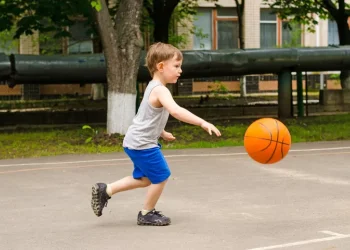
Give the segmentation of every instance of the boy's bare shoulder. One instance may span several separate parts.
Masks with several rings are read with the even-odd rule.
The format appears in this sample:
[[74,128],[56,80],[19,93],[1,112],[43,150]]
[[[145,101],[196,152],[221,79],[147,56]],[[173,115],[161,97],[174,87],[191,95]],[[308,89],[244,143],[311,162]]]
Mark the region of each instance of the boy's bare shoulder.
[[159,86],[156,86],[153,91],[156,93],[154,94],[159,94],[170,93],[170,90],[166,87],[163,85]]

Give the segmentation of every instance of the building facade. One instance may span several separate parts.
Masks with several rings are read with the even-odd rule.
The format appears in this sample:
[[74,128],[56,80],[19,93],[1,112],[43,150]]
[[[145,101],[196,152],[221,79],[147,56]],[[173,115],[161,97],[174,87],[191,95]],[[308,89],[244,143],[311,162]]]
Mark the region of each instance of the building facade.
[[[314,33],[307,32],[307,28],[297,24],[292,24],[292,30],[285,28],[285,24],[289,21],[279,19],[276,14],[273,14],[267,5],[261,0],[245,0],[244,31],[245,48],[276,48],[285,46],[290,47],[313,47],[333,45],[338,45],[339,41],[336,23],[331,20],[321,20],[315,14],[315,19],[319,22]],[[234,0],[219,0],[215,3],[211,3],[203,0],[199,0],[198,14],[193,21],[194,28],[199,34],[194,34],[192,39],[190,39],[185,49],[212,49],[239,48],[238,37],[238,17]]]
[[[339,45],[339,40],[336,22],[331,20],[322,20],[316,15],[313,16],[318,23],[315,28],[315,32],[308,32],[306,26],[289,22],[288,20],[282,20],[275,14],[271,10],[262,0],[245,0],[245,10],[243,21],[243,29],[245,49],[256,49],[290,47],[321,47],[333,45]],[[186,45],[183,49],[194,50],[239,49],[238,20],[237,9],[234,0],[219,0],[214,3],[200,0],[197,15],[191,23],[189,23],[189,27],[194,29],[194,34],[188,35],[191,37]],[[233,77],[229,80],[222,80],[208,79],[206,82],[201,79],[194,79],[192,86],[193,93],[202,93],[211,92],[218,82],[229,92],[240,92],[240,86],[239,77]],[[247,83],[248,93],[277,91],[277,77],[269,75],[261,75],[259,76],[247,76]],[[308,72],[313,75],[309,79],[311,82],[311,88],[316,89],[320,88],[321,84],[330,89],[340,89],[339,79],[331,79],[335,74],[330,73],[321,77],[319,73]],[[293,83],[293,89],[296,89],[296,81],[294,78]],[[184,30],[179,30],[185,34],[190,29]],[[292,29],[287,28],[288,23]]]
[[[292,30],[285,27],[289,20],[282,20],[272,13],[268,6],[264,4],[262,0],[245,0],[244,33],[245,49],[292,47],[313,47],[334,45],[338,45],[339,41],[336,23],[330,20],[321,20],[315,14],[315,19],[319,21],[319,25],[316,26],[315,33],[307,32],[307,28],[302,25],[292,24]],[[219,0],[214,3],[203,0],[199,0],[198,13],[191,21],[188,21],[186,28],[178,27],[178,33],[188,35],[187,43],[180,49],[187,50],[199,50],[234,49],[239,48],[238,23],[237,11],[234,0]],[[76,54],[93,53],[93,46],[92,37],[86,33],[87,27],[83,26],[85,21],[81,20],[71,27],[72,38],[57,42],[53,45],[51,40],[46,38],[41,34],[35,33],[31,36],[22,36],[14,46],[0,46],[0,53],[41,54],[55,53],[62,54]],[[43,87],[37,86],[25,91],[39,92],[39,94],[45,90],[45,95],[70,95],[85,95],[89,94],[91,85],[87,84],[76,88],[68,85],[51,85]],[[212,91],[214,83],[212,79],[205,81],[202,79],[193,79],[191,85],[192,93],[203,93]],[[262,86],[270,86],[265,91],[272,91],[277,89],[277,83],[271,83],[271,76],[264,76],[258,77],[254,76],[254,91],[264,90]],[[221,80],[228,90],[228,91],[235,92],[239,91],[239,86],[238,77],[227,80]],[[11,95],[23,95],[23,88],[18,86],[14,89],[10,89],[4,85],[0,85],[0,95],[8,94]],[[270,84],[260,84],[261,79],[268,79]],[[329,88],[339,88],[339,85],[330,85]],[[193,29],[194,33],[188,31]],[[73,88],[75,93],[71,93]]]

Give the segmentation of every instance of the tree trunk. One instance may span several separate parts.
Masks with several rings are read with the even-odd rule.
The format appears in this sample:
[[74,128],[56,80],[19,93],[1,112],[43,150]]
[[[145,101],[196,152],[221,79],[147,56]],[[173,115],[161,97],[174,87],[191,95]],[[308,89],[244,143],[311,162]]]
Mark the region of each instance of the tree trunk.
[[157,42],[161,42],[168,43],[169,39],[169,26],[172,14],[175,8],[180,1],[181,0],[153,0],[153,16],[152,16],[154,23],[154,41]]
[[[100,83],[96,83],[91,85],[91,99],[94,100],[100,100],[105,99],[104,86],[104,84]],[[101,40],[99,37],[95,37],[93,40],[93,53],[102,53],[103,51]]]
[[[344,1],[340,1],[339,4],[339,10],[336,16],[332,16],[334,17],[337,23],[339,38],[339,44],[342,45],[350,45],[350,34],[348,20],[349,16],[345,12],[345,6]],[[350,71],[346,70],[342,70],[340,75],[341,85],[342,89],[350,89]]]
[[142,35],[140,31],[140,25],[142,14],[142,10],[143,0],[121,0],[116,16],[115,21],[113,22],[109,14],[105,0],[101,0],[102,9],[96,13],[99,31],[103,46],[107,69],[108,96],[107,117],[107,133],[112,134],[116,133],[125,134],[135,114],[136,108],[136,84],[140,58],[141,49],[143,45]]
[[[337,22],[338,26],[339,34],[339,39],[340,45],[350,45],[350,36],[349,27],[347,22],[348,18],[348,16],[345,16],[345,17],[338,21]],[[350,89],[350,71],[346,70],[342,70],[340,75],[341,85],[342,89]]]
[[235,0],[235,1],[237,8],[238,21],[239,27],[239,47],[240,49],[244,49],[245,47],[244,27],[244,14],[245,2],[246,1],[242,0],[240,4],[238,0]]
[[159,42],[168,43],[169,39],[169,31],[170,17],[168,16],[166,16],[164,20],[161,16],[156,16],[154,22],[154,40],[155,42]]
[[[241,49],[245,49],[244,24],[244,15],[245,1],[243,0],[240,2],[237,0],[235,0],[235,1],[237,8],[238,19],[239,29],[239,48]],[[246,96],[246,76],[242,76],[241,78],[240,76],[240,96],[243,98],[247,97]]]
[[91,84],[91,93],[90,100],[94,100],[95,101],[105,99],[104,86],[102,83],[94,83],[96,84]]

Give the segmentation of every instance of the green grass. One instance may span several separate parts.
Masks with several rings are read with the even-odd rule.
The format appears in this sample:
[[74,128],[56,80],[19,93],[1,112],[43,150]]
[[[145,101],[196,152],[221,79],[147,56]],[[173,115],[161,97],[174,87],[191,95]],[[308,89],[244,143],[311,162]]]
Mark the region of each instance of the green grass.
[[[75,127],[76,128],[46,129],[34,129],[0,133],[0,159],[49,156],[68,154],[77,154],[104,153],[122,151],[122,142],[123,136],[117,135],[109,136],[105,134],[105,127],[92,127],[99,132],[94,134],[93,131]],[[175,142],[167,142],[161,141],[164,149],[203,148],[233,146],[243,146],[243,137],[246,129],[253,120],[227,121],[215,122],[222,133],[222,137],[211,136],[198,127],[176,123],[170,124],[167,130],[173,133],[176,138]],[[292,136],[292,143],[303,142],[322,141],[345,140],[350,140],[350,114],[341,115],[324,116],[295,119],[281,120],[288,128]],[[87,143],[84,141],[92,136],[91,142]]]

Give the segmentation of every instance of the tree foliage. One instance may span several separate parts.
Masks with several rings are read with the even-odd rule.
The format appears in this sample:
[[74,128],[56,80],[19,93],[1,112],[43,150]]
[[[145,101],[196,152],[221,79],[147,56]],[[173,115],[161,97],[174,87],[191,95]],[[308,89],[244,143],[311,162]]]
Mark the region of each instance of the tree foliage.
[[[340,45],[350,45],[350,33],[348,21],[350,14],[350,4],[346,3],[345,0],[276,0],[272,2],[268,0],[262,0],[268,5],[283,19],[289,18],[296,22],[303,24],[307,27],[307,30],[312,32],[315,31],[315,27],[318,23],[315,15],[318,15],[320,19],[330,19],[335,21],[337,25]],[[345,89],[350,89],[350,71],[341,71],[341,86]]]
[[307,25],[308,31],[313,32],[315,31],[315,26],[318,22],[315,18],[315,14],[319,16],[320,19],[329,19],[337,21],[339,19],[350,15],[350,5],[343,0],[337,0],[333,1],[329,0],[277,0],[275,1],[263,0],[263,2],[274,10],[278,14],[281,19],[290,19],[301,24]]
[[17,29],[15,34],[15,38],[19,38],[21,34],[30,35],[36,30],[43,32],[54,32],[54,36],[57,37],[69,36],[69,33],[66,28],[74,24],[74,20],[70,17],[79,15],[88,16],[91,11],[90,5],[84,0],[33,0],[29,1],[25,0],[2,0],[0,7],[0,31],[9,30],[16,25]]
[[[30,0],[0,0],[0,32],[6,30],[10,30],[16,27],[14,38],[19,38],[22,34],[31,35],[36,30],[43,34],[47,34],[45,38],[54,38],[71,37],[68,27],[74,25],[77,20],[76,17],[80,17],[86,19],[89,27],[88,32],[93,35],[95,39],[99,39],[96,22],[92,9],[99,11],[101,8],[100,0]],[[168,42],[180,47],[184,46],[187,42],[186,35],[177,33],[178,26],[186,29],[193,33],[196,31],[187,24],[192,21],[192,17],[197,14],[198,0],[143,0],[143,15],[141,29],[145,31],[151,32],[151,42],[161,41]],[[114,5],[109,5],[109,12],[112,19],[116,14],[120,0],[116,0]],[[206,0],[210,2],[215,2],[218,0]]]
[[[148,25],[152,26],[151,27],[152,35],[152,42],[168,42],[179,47],[181,47],[185,45],[187,41],[186,35],[177,33],[177,28],[182,28],[187,30],[191,33],[196,33],[192,26],[187,25],[193,21],[193,16],[197,15],[198,0],[144,0],[144,5],[145,13],[144,20],[148,20]],[[205,0],[211,2],[216,2],[219,0]]]
[[16,31],[16,27],[15,26],[10,30],[5,30],[1,32],[0,33],[0,50],[3,52],[10,54],[17,46],[18,48],[18,40],[13,38]]

